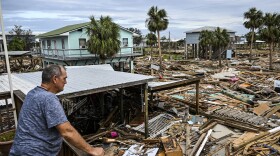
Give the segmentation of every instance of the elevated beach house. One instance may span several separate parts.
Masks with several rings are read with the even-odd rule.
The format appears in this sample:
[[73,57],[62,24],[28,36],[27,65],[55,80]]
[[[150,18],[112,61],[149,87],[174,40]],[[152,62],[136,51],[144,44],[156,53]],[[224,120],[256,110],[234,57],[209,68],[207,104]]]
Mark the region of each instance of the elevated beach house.
[[[100,59],[97,52],[90,53],[87,49],[86,43],[89,38],[88,34],[86,33],[86,29],[90,22],[85,22],[87,23],[83,23],[72,25],[67,26],[36,36],[40,40],[42,59],[44,67],[49,64],[57,64],[69,66],[92,65],[101,63]],[[137,56],[142,55],[142,48],[138,49],[133,48],[133,32],[130,31],[120,26],[120,37],[119,39],[121,43],[121,50],[117,52],[117,54],[112,57],[105,60],[105,62],[110,64],[119,63],[119,66],[123,66],[124,63],[129,63],[133,68],[133,59]]]
[[[219,27],[208,26],[204,26],[199,28],[190,30],[185,32],[186,36],[185,40],[186,50],[187,51],[186,53],[188,58],[199,58],[200,54],[199,43],[199,39],[201,32],[205,30],[213,32]],[[234,49],[233,44],[234,46],[235,36],[235,31],[229,29],[223,28],[220,29],[225,29],[229,35],[230,39],[229,47],[230,49]]]

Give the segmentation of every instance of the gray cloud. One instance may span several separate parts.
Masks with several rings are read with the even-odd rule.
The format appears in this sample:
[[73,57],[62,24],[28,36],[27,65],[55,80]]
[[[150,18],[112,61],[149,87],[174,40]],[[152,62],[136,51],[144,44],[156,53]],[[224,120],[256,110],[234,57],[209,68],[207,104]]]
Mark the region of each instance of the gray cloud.
[[162,32],[163,35],[167,36],[169,30],[173,38],[184,38],[184,31],[204,26],[219,26],[234,30],[239,34],[244,34],[249,31],[243,27],[243,13],[252,7],[256,7],[264,12],[279,12],[280,4],[279,0],[258,1],[254,0],[244,0],[240,1],[232,0],[172,0],[133,0],[135,1],[127,0],[118,1],[114,0],[97,0],[93,1],[83,0],[23,0],[7,0],[2,2],[4,20],[6,31],[9,31],[15,25],[22,25],[24,29],[31,29],[34,33],[39,33],[50,31],[54,29],[68,25],[89,21],[89,17],[93,15],[97,18],[108,15],[112,17],[114,21],[124,27],[133,27],[141,29],[144,34],[148,32],[147,28],[145,26],[145,22],[149,8],[154,5],[166,10],[168,14],[170,24],[167,30]]

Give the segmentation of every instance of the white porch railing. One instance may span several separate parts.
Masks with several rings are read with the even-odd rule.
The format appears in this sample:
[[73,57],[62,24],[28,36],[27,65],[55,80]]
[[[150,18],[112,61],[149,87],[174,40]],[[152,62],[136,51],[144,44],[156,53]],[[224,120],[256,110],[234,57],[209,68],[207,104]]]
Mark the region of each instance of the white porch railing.
[[[43,49],[41,53],[43,57],[57,59],[62,60],[78,58],[94,57],[98,57],[98,54],[94,54],[90,53],[87,49]],[[130,56],[134,56],[143,55],[143,51],[142,47],[121,47],[121,49],[115,56],[115,57]]]

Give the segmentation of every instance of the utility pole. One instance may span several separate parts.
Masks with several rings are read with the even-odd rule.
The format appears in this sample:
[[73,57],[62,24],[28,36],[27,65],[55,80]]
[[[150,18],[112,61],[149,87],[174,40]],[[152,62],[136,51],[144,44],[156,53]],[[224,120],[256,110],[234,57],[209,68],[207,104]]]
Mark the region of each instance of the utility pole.
[[13,114],[14,116],[15,126],[17,129],[17,116],[15,108],[15,103],[14,99],[13,90],[12,80],[10,68],[8,52],[7,48],[6,37],[5,33],[3,17],[2,10],[2,0],[0,0],[0,18],[2,33],[4,48],[5,59],[6,63],[6,67],[8,75],[9,85],[10,89],[10,93],[12,102]]

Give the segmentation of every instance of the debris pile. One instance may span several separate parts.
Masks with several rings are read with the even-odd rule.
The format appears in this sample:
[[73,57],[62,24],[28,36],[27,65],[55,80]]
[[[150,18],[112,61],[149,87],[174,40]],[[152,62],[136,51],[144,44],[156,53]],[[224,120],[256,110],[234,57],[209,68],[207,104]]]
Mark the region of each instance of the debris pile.
[[[144,124],[143,113],[138,112],[134,118],[121,125],[112,123],[108,123],[109,127],[104,127],[103,132],[97,133],[93,136],[89,137],[88,141],[94,144],[103,143],[108,155],[147,155],[151,156],[160,155],[229,155],[280,155],[280,97],[278,92],[280,73],[269,71],[267,65],[266,60],[260,59],[252,63],[240,60],[228,60],[224,61],[225,67],[219,69],[217,61],[202,60],[196,61],[165,61],[160,72],[155,68],[151,69],[151,61],[147,56],[136,60],[135,72],[147,75],[151,75],[151,71],[157,79],[157,82],[168,82],[199,77],[203,77],[200,82],[199,87],[199,114],[196,114],[196,86],[193,84],[156,92],[149,98],[149,121],[148,123],[149,137],[145,138],[145,128]],[[162,77],[158,76],[161,72]]]

